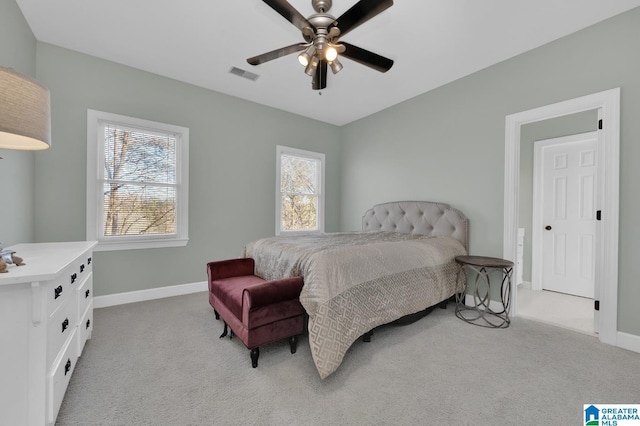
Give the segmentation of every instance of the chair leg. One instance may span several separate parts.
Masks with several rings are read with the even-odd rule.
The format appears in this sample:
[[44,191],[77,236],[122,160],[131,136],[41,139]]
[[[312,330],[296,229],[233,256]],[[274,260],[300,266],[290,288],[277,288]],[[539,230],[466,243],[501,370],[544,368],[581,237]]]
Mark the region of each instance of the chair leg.
[[362,341],[365,342],[371,342],[371,337],[373,333],[373,330],[370,330],[362,336]]
[[220,319],[220,316],[218,312],[214,309],[215,319],[218,320]]
[[259,347],[255,347],[257,348],[251,349],[250,355],[252,363],[252,367],[255,368],[258,366],[259,351]]
[[294,354],[296,353],[297,347],[297,343],[298,339],[297,335],[296,335],[289,337],[290,349],[291,353]]
[[219,338],[223,338],[223,337],[227,336],[228,332],[228,327],[225,321],[224,323],[224,329],[223,333],[219,336]]

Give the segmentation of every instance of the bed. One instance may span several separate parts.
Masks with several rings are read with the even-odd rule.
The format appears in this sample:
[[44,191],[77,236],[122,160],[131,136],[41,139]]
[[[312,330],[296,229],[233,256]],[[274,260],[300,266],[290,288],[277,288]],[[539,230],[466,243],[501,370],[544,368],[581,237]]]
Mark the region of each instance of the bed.
[[322,380],[337,370],[352,342],[377,327],[416,313],[438,304],[464,289],[464,278],[454,257],[468,253],[468,220],[461,212],[443,203],[420,201],[404,201],[379,204],[366,211],[362,219],[362,231],[273,237],[254,241],[244,246],[243,257],[252,257],[255,261],[255,274],[267,280],[298,276],[304,279],[300,300],[308,315],[309,344],[315,365]]

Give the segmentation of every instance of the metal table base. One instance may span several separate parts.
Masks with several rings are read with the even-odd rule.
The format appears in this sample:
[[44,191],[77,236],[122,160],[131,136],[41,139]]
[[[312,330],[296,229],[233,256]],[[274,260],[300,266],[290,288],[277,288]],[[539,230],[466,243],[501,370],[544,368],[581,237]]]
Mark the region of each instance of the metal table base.
[[[510,326],[509,309],[511,298],[511,279],[513,271],[513,262],[502,259],[479,256],[457,256],[456,261],[462,266],[461,274],[465,268],[475,273],[473,295],[473,305],[469,306],[465,305],[467,288],[460,294],[456,294],[456,316],[461,319],[471,324],[491,328],[506,328]],[[493,274],[501,273],[502,279],[500,290],[500,301],[503,309],[496,311],[490,307],[491,297],[491,280],[489,276]]]

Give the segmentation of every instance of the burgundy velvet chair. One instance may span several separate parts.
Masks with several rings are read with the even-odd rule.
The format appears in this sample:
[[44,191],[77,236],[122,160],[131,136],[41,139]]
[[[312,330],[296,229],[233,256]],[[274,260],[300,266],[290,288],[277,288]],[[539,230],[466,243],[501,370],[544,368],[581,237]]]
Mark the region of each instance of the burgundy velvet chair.
[[303,334],[304,322],[304,310],[298,299],[303,285],[303,279],[299,277],[268,281],[254,275],[254,261],[251,257],[211,262],[207,264],[209,292],[209,302],[213,308],[217,319],[222,318],[225,324],[221,338],[227,335],[227,326],[231,327],[231,336],[236,335],[251,352],[252,368],[258,367],[259,347],[283,339],[289,338],[291,354],[296,352],[298,334]]

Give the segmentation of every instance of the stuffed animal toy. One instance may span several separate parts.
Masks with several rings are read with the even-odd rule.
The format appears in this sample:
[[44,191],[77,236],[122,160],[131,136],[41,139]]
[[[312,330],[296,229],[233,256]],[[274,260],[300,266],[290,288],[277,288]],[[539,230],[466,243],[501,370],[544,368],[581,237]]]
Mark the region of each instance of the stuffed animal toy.
[[15,255],[15,251],[7,249],[3,249],[0,241],[0,273],[8,272],[7,268],[7,264],[14,264],[17,266],[21,266],[25,265],[22,258]]

